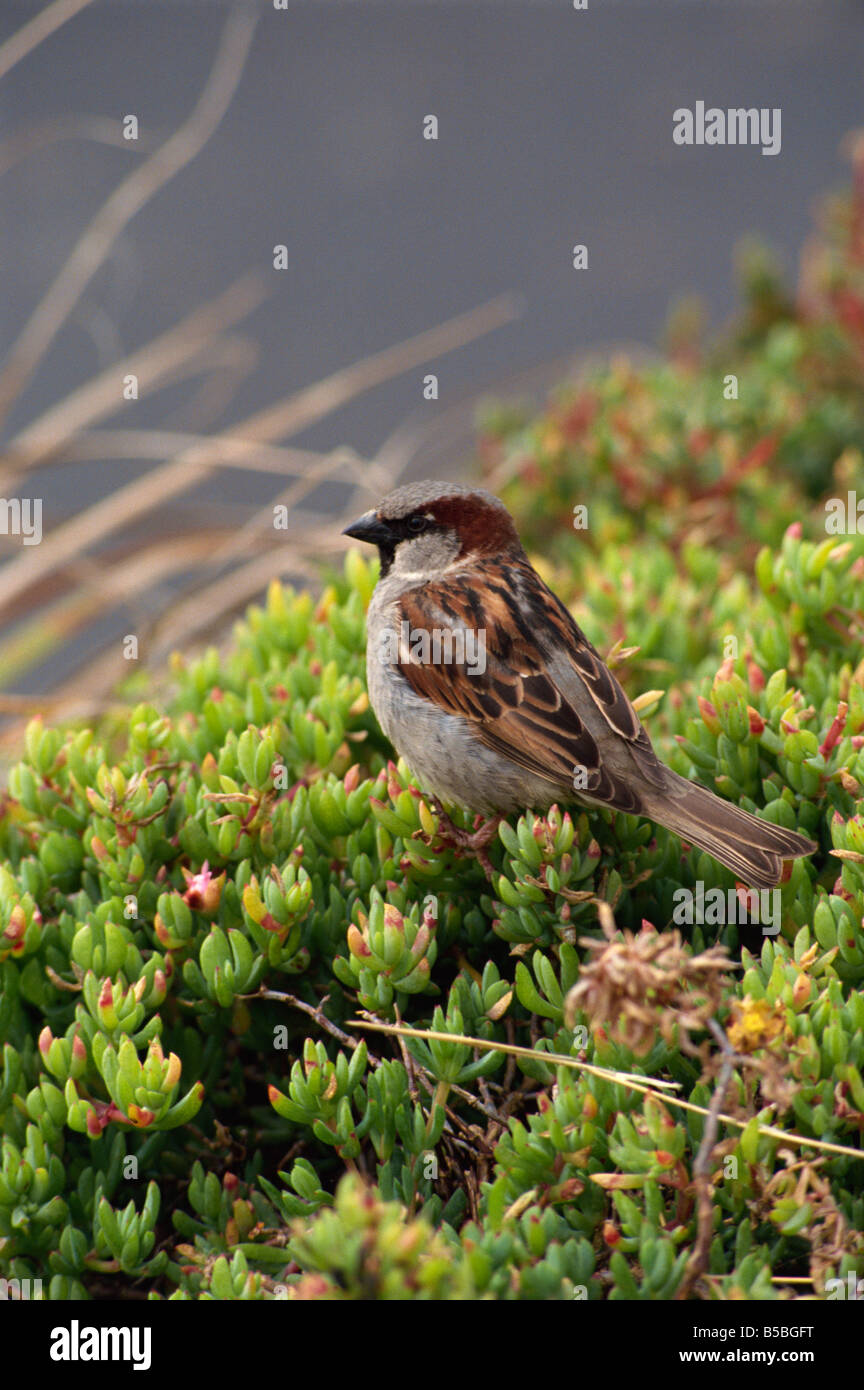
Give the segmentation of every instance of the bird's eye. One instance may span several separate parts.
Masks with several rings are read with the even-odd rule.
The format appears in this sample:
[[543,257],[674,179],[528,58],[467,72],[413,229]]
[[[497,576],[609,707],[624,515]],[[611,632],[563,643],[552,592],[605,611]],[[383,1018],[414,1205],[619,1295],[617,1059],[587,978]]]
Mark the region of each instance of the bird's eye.
[[411,517],[408,523],[408,528],[411,533],[415,534],[419,534],[426,530],[428,524],[427,517],[416,515]]

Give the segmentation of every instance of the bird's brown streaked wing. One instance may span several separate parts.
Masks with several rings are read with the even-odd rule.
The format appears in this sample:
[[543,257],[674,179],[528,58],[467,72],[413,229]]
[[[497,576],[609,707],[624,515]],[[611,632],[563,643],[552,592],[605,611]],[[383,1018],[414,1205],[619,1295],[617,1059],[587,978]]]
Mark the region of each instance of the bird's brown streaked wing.
[[[485,635],[485,671],[470,674],[465,664],[420,661],[407,643],[400,648],[399,669],[414,692],[447,712],[470,719],[481,742],[536,775],[558,785],[571,785],[575,766],[585,768],[585,791],[593,798],[636,813],[642,804],[635,790],[603,765],[597,742],[575,705],[587,700],[599,711],[611,734],[630,743],[641,765],[644,761],[650,781],[656,759],[647,736],[622,689],[560,603],[541,603],[540,580],[526,563],[498,561],[483,567],[483,604],[479,603],[477,579],[465,573],[407,591],[400,600],[400,617],[413,635],[424,629],[430,636],[436,628],[482,630]],[[548,651],[566,652],[565,680],[550,677]],[[562,694],[562,684],[578,692],[578,699]]]

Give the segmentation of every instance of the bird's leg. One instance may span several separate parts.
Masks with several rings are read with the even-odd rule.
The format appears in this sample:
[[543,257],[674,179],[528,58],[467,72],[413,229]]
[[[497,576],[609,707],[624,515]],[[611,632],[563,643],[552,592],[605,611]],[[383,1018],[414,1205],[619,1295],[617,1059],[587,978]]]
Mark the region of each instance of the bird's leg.
[[487,847],[494,838],[503,817],[499,815],[494,816],[484,822],[471,833],[455,825],[437,798],[429,797],[430,807],[438,819],[438,836],[445,845],[459,851],[467,851],[474,855],[482,867],[487,877],[491,881],[495,873],[487,852]]

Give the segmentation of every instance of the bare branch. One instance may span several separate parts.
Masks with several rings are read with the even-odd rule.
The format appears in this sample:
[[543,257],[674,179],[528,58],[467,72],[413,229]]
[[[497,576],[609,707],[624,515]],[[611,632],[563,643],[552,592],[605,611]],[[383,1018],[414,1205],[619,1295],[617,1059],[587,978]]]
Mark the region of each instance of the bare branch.
[[[161,538],[119,561],[107,562],[103,557],[78,563],[61,591],[61,598],[42,602],[38,614],[20,623],[11,635],[0,640],[0,682],[8,684],[49,656],[58,643],[68,643],[77,632],[120,604],[134,605],[149,588],[175,574],[202,566],[211,558],[214,548],[229,538],[226,531],[203,530],[184,536],[180,544],[176,538]],[[140,630],[153,620],[142,614],[136,624]],[[74,587],[68,588],[70,578],[76,581]]]
[[156,628],[152,657],[157,662],[172,650],[186,647],[194,638],[223,624],[226,617],[238,610],[264,589],[277,573],[286,571],[304,576],[312,585],[320,580],[320,574],[314,564],[303,559],[293,547],[282,546],[268,550],[216,582],[196,587],[195,593],[185,602],[173,604]]
[[[272,535],[274,507],[292,508],[316,489],[320,483],[340,470],[359,488],[368,491],[375,496],[381,496],[393,484],[381,467],[358,458],[349,451],[342,449],[307,466],[305,473],[237,530],[230,540],[213,555],[213,565],[224,564],[240,556],[258,540],[262,533]],[[305,515],[299,518],[298,528],[305,528]],[[340,529],[334,517],[334,533]]]
[[[55,463],[100,459],[168,457],[193,446],[205,446],[212,452],[214,467],[273,474],[282,477],[301,474],[333,459],[335,455],[297,447],[274,445],[220,434],[208,435],[171,430],[145,429],[107,430],[84,432],[65,448],[61,457],[51,461]],[[376,466],[352,452],[351,459],[356,463],[372,470]]]
[[16,64],[24,58],[61,26],[89,5],[93,0],[55,0],[8,39],[0,48],[0,80],[7,75]]
[[521,305],[514,295],[503,295],[425,332],[349,366],[258,413],[247,421],[243,431],[267,438],[276,438],[298,432],[345,404],[350,400],[397,375],[444,353],[453,351],[518,317]]
[[[358,394],[427,359],[460,346],[509,320],[515,311],[510,297],[502,297],[345,369],[274,406],[256,414],[224,431],[225,436],[270,441],[285,433],[302,428]],[[49,534],[37,549],[20,555],[3,569],[3,589],[0,612],[5,611],[18,595],[47,573],[96,542],[193,487],[212,473],[213,463],[209,442],[184,450],[177,458],[119,489]]]
[[190,118],[114,190],[80,238],[73,251],[20,334],[0,375],[0,421],[39,365],[48,348],[122,230],[158,190],[198,154],[219,125],[239,83],[255,30],[255,18],[245,7],[229,15],[211,74]]
[[19,473],[53,461],[56,454],[84,428],[115,413],[123,405],[119,385],[125,375],[136,375],[140,392],[150,392],[167,380],[176,381],[178,371],[197,357],[212,343],[215,335],[249,314],[263,301],[265,295],[264,280],[257,271],[243,276],[215,299],[194,311],[166,332],[100,373],[50,408],[13,438],[5,450],[13,468],[0,474],[0,487],[10,491]]
[[99,116],[72,116],[64,115],[28,125],[0,143],[0,178],[19,162],[52,144],[77,140],[91,141],[120,148],[138,158],[154,147],[155,139],[143,131],[134,143],[125,139],[116,119]]
[[682,1279],[675,1293],[675,1301],[684,1301],[689,1297],[698,1280],[708,1268],[713,1234],[713,1186],[711,1181],[712,1159],[724,1103],[737,1058],[723,1029],[711,1018],[709,1026],[722,1050],[723,1059],[717,1083],[706,1118],[701,1144],[693,1164],[692,1174],[695,1193],[697,1226],[696,1235]]
[[[269,989],[262,985],[256,993],[237,996],[244,999],[264,999],[284,1003],[312,1018],[320,1027],[353,1052],[359,1045],[359,1040],[347,1034],[323,1014],[323,1001],[315,1008],[293,995]],[[369,1054],[370,1063],[374,1066],[380,1065],[379,1059]]]

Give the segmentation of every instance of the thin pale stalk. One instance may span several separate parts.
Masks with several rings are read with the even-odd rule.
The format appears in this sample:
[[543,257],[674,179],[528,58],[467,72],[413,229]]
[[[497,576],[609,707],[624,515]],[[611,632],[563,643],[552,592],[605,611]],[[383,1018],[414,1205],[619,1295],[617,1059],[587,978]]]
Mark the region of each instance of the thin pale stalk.
[[50,346],[123,230],[149,200],[201,151],[222,120],[242,75],[255,27],[255,17],[245,7],[229,14],[212,71],[196,106],[187,121],[114,190],[79,239],[72,252],[20,334],[0,375],[0,422],[40,364]]
[[[224,432],[228,437],[245,437],[270,441],[283,433],[301,428],[366,390],[430,357],[452,350],[512,317],[511,300],[503,297],[341,371],[281,403],[257,413]],[[21,592],[60,564],[145,514],[167,503],[210,475],[213,465],[208,442],[183,451],[177,458],[123,487],[49,534],[35,552],[23,553],[4,569],[0,614]]]
[[166,332],[107,368],[46,411],[11,440],[5,451],[11,466],[0,474],[0,486],[8,492],[19,474],[49,462],[83,430],[120,410],[123,402],[118,384],[127,376],[136,376],[140,396],[149,393],[166,380],[176,381],[178,370],[192,363],[189,370],[200,370],[195,361],[218,334],[253,311],[265,298],[264,279],[257,271],[244,275],[212,301],[198,308]]
[[[462,1044],[516,1056],[524,1056],[536,1061],[583,1071],[661,1100],[663,1104],[707,1117],[711,1114],[708,1108],[691,1103],[669,1094],[664,1088],[675,1084],[652,1078],[646,1080],[633,1075],[598,1067],[560,1054],[548,1053],[504,1043],[487,1041],[464,1035],[428,1030],[412,1029],[365,1020],[347,1020],[345,1026],[425,1039]],[[858,1159],[864,1158],[864,1151],[826,1141],[813,1139],[769,1125],[760,1125],[758,1129],[759,1134],[791,1144]],[[746,1129],[749,1122],[720,1112],[716,1120],[742,1130]]]
[[88,6],[93,0],[56,0],[20,28],[0,48],[0,80],[54,32]]

